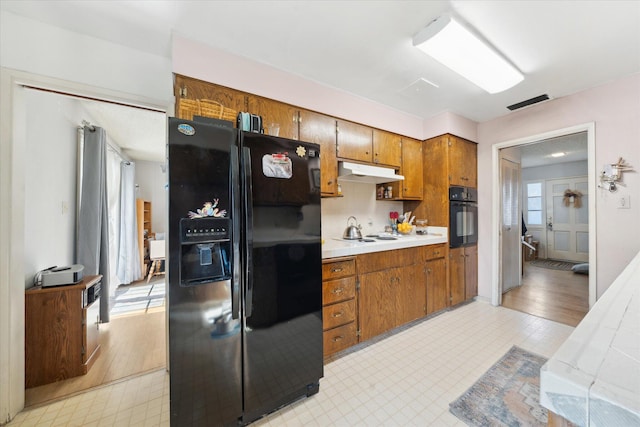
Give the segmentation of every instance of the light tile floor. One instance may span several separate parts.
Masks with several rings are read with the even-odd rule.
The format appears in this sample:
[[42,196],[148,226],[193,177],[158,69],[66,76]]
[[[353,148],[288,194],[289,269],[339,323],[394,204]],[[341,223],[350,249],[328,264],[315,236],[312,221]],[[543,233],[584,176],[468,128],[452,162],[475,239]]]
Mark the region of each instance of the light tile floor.
[[[514,345],[549,358],[572,331],[573,327],[477,301],[422,322],[376,343],[327,364],[318,395],[293,404],[256,422],[254,426],[465,426],[462,422],[448,412],[448,406]],[[54,403],[20,412],[8,426],[169,426],[169,376],[162,370],[96,389]]]

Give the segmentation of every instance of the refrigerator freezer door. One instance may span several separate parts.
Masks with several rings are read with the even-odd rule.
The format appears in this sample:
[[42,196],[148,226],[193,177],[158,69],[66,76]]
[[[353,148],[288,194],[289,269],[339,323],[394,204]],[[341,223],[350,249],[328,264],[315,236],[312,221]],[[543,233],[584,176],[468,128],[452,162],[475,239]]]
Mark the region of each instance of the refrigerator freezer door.
[[251,248],[253,277],[251,311],[244,320],[244,422],[248,422],[300,397],[317,392],[319,379],[323,376],[322,345],[322,310],[320,211],[320,189],[314,185],[313,174],[319,167],[319,149],[317,145],[257,134],[243,133],[243,147],[248,149],[251,166],[251,187],[246,182],[244,188],[252,188],[252,199]]
[[171,424],[196,426],[235,425],[242,416],[242,381],[241,318],[234,319],[232,289],[235,264],[238,260],[232,243],[237,236],[232,224],[237,220],[234,208],[233,183],[230,179],[232,154],[236,141],[236,130],[169,118],[169,229],[168,292]]

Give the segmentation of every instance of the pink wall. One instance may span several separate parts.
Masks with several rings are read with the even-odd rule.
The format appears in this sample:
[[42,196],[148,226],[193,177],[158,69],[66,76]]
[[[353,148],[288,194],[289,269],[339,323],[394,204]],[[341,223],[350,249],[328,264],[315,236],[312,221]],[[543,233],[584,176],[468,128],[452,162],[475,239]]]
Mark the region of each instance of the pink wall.
[[422,140],[423,120],[419,117],[398,111],[374,102],[348,93],[254,61],[174,35],[172,50],[173,72],[255,94],[315,111]]
[[[590,90],[530,107],[481,124],[448,112],[427,120],[394,110],[382,105],[263,64],[174,35],[172,58],[174,72],[285,102],[305,108],[419,139],[425,139],[448,132],[479,143],[478,152],[478,185],[480,202],[479,247],[479,295],[491,299],[491,261],[492,257],[491,204],[491,145],[499,143],[590,122],[596,123],[596,164],[599,171],[603,164],[614,162],[621,156],[640,171],[640,76],[636,75]],[[604,291],[623,268],[640,249],[640,186],[637,173],[625,174],[626,186],[614,194],[598,190],[596,196],[598,297]],[[619,195],[631,194],[631,209],[617,209],[615,203]]]
[[424,121],[423,130],[423,136],[421,139],[427,139],[447,133],[451,133],[457,136],[476,142],[477,140],[477,129],[478,123],[464,117],[449,112],[445,112],[433,118]]
[[[595,165],[599,173],[605,163],[615,163],[621,156],[635,168],[635,172],[624,174],[624,186],[614,193],[599,189],[590,197],[596,197],[596,217],[589,220],[596,221],[597,231],[595,256],[597,264],[597,297],[601,295],[640,249],[640,73],[599,87],[530,107],[478,125],[478,182],[479,200],[491,200],[492,192],[491,174],[492,160],[492,145],[590,122],[595,122]],[[486,297],[491,297],[491,262],[492,256],[491,203],[481,203],[479,209],[479,295]],[[630,195],[630,209],[617,209],[618,198],[624,195]]]

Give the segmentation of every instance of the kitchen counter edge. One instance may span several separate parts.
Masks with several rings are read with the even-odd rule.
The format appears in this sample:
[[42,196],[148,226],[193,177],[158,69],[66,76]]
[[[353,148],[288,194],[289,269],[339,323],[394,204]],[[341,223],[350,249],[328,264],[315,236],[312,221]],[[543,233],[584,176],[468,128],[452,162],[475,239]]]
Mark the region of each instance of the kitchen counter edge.
[[429,227],[429,231],[427,235],[416,235],[402,236],[395,240],[377,240],[374,242],[343,241],[332,239],[327,239],[322,246],[322,258],[324,259],[384,251],[444,243],[448,243],[448,231],[447,227]]

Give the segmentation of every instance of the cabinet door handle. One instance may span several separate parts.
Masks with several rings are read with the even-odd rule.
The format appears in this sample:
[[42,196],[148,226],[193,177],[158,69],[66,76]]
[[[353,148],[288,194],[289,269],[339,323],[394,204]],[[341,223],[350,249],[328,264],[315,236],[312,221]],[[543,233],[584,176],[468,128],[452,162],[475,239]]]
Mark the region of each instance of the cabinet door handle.
[[432,272],[431,268],[428,268],[427,271],[428,275],[429,274]]
[[344,336],[337,336],[333,338],[332,341],[335,342],[342,341],[340,340],[344,339]]
[[336,288],[331,291],[334,294],[341,294],[344,290],[344,288]]
[[337,317],[341,317],[344,313],[344,311],[340,311],[338,312],[334,312],[332,315],[332,317],[337,318]]
[[330,270],[334,273],[340,272],[343,271],[343,268],[333,268]]
[[332,185],[333,184],[333,180],[329,180],[327,183],[328,185]]

